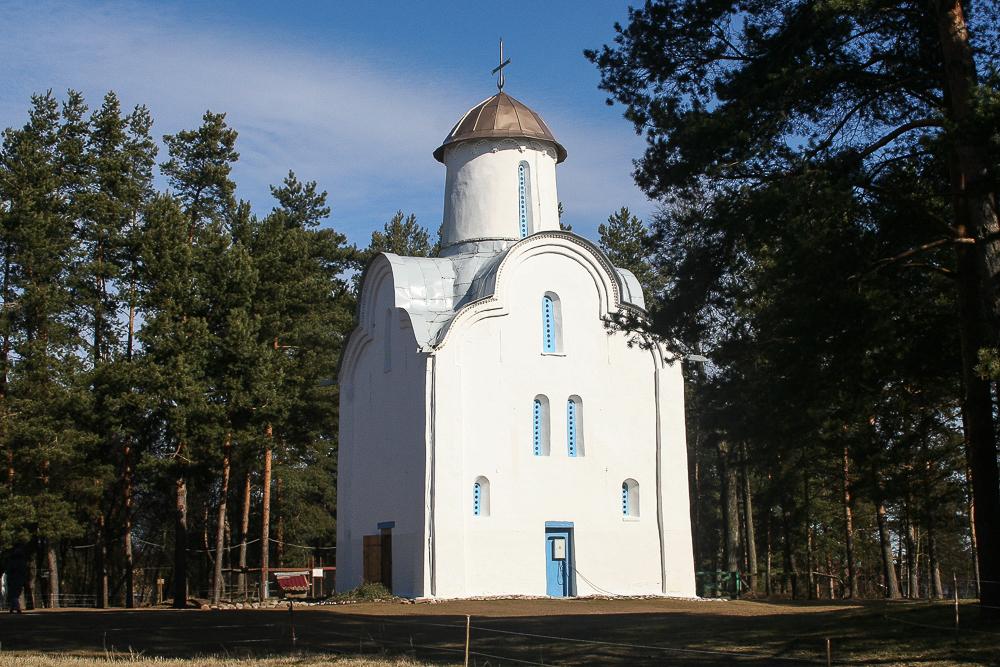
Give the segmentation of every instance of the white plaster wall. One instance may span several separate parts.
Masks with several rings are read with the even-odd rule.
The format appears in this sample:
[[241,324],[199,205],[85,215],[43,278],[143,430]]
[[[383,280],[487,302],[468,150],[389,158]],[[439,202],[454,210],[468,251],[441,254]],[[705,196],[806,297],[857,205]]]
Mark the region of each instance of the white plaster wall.
[[[376,292],[372,304],[352,338],[341,373],[340,434],[338,468],[338,526],[336,587],[339,592],[350,589],[360,584],[363,574],[363,536],[379,534],[378,523],[393,521],[393,593],[405,596],[424,595],[425,449],[425,377],[426,355],[418,352],[406,312],[394,307],[391,270],[369,272],[377,284],[371,286]],[[385,371],[384,341],[387,335],[391,337],[391,370]],[[385,313],[389,308],[392,314],[390,325],[386,331]]]
[[[661,565],[661,539],[657,508],[657,406],[655,354],[639,347],[629,348],[624,335],[607,336],[601,318],[609,306],[610,277],[597,264],[558,244],[549,244],[502,275],[496,294],[503,307],[487,304],[478,309],[489,316],[461,315],[436,355],[437,414],[435,427],[436,495],[434,519],[437,597],[546,593],[544,538],[546,521],[573,521],[577,593],[653,594],[694,595],[684,442],[683,399],[678,366],[660,371],[665,378],[660,425],[664,479],[663,510],[666,553]],[[542,354],[541,307],[544,293],[555,292],[561,300],[564,355]],[[534,457],[532,446],[532,408],[535,395],[546,394],[551,406],[551,456]],[[566,401],[572,394],[583,398],[582,424],[584,456],[567,456]],[[630,477],[640,484],[640,515],[637,520],[621,516],[621,484]],[[480,474],[490,479],[490,517],[472,515],[472,486]],[[663,563],[668,571],[666,588],[663,583]]]
[[443,246],[475,239],[520,239],[518,165],[523,161],[528,163],[530,175],[531,219],[529,233],[558,229],[558,196],[556,184],[556,153],[552,144],[521,138],[461,142],[445,151],[445,161],[447,168],[442,235]]

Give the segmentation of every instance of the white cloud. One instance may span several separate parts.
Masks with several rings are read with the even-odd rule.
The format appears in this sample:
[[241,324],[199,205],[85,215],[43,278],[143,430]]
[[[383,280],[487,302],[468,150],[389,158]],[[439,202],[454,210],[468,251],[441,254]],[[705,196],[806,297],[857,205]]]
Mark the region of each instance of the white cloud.
[[[488,94],[477,81],[464,90],[425,71],[418,80],[393,72],[384,61],[377,65],[330,50],[295,46],[251,32],[239,35],[152,5],[135,2],[92,3],[70,2],[6,2],[0,21],[0,81],[0,125],[22,125],[30,93],[52,88],[59,94],[69,87],[82,91],[93,108],[105,92],[113,89],[125,105],[146,104],[156,122],[156,136],[198,126],[203,110],[226,111],[228,123],[241,132],[238,147],[242,157],[234,172],[239,196],[250,199],[259,213],[271,208],[267,185],[279,182],[289,169],[329,191],[333,224],[360,244],[398,208],[416,212],[421,223],[436,231],[440,215],[445,170],[430,155],[463,112]],[[628,176],[631,157],[638,154],[642,146],[622,123],[596,126],[581,114],[562,109],[547,121],[570,152],[570,160],[560,168],[560,189],[569,220],[580,233],[595,236],[597,224],[624,203],[641,215],[650,209]]]

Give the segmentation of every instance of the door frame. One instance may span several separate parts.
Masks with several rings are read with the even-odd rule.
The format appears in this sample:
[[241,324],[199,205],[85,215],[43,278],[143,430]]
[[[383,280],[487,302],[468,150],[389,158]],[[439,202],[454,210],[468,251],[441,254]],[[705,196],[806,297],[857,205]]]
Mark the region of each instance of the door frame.
[[575,539],[573,522],[559,521],[546,521],[545,525],[543,546],[545,550],[546,588],[546,595],[548,591],[548,566],[551,559],[549,551],[549,536],[555,534],[565,534],[567,542],[566,567],[566,597],[577,597],[575,558]]

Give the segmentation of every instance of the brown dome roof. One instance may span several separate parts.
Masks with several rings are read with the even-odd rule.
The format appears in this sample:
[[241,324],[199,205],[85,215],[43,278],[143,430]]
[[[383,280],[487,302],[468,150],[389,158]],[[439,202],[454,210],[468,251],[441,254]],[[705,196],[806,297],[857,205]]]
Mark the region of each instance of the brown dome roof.
[[566,150],[556,140],[552,133],[539,115],[505,93],[501,92],[468,111],[456,125],[441,145],[433,154],[438,161],[443,163],[444,149],[447,145],[469,139],[500,137],[519,137],[540,139],[554,143],[557,150],[557,163],[564,161],[567,155]]

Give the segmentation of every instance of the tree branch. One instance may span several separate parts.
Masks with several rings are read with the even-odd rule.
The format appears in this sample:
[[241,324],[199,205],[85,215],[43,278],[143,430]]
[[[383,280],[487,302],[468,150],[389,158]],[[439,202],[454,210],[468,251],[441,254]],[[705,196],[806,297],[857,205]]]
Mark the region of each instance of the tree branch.
[[914,268],[925,268],[936,272],[950,279],[957,279],[957,275],[956,272],[932,263],[908,263],[900,265],[903,267]]
[[887,145],[903,134],[917,128],[926,127],[943,127],[943,123],[939,120],[931,118],[925,118],[902,125],[886,135],[878,141],[862,151],[857,155],[858,159],[863,159]]
[[[976,243],[975,239],[966,237],[951,239],[941,239],[937,241],[913,248],[894,257],[883,259],[876,262],[871,265],[864,271],[849,277],[850,281],[876,271],[885,266],[902,260],[933,248],[949,244],[972,243]],[[937,265],[925,264],[907,264],[907,266],[925,266],[932,268]],[[934,270],[946,271],[951,274],[949,270],[938,267]]]

